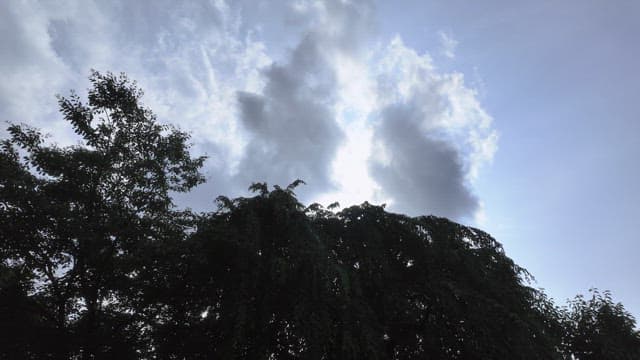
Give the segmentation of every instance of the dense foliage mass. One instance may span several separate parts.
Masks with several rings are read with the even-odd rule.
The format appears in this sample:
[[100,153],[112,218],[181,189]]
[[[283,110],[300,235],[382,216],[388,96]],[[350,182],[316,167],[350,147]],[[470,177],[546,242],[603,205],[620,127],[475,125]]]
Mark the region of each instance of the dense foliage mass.
[[217,198],[218,210],[201,214],[176,210],[170,193],[188,191],[204,180],[199,171],[205,159],[190,157],[187,133],[157,123],[152,113],[140,105],[141,92],[123,76],[93,73],[87,105],[74,95],[59,100],[62,113],[83,141],[78,146],[64,147],[46,144],[38,130],[12,124],[0,146],[0,347],[0,359],[139,359],[516,359],[640,359],[640,339],[633,317],[607,293],[593,292],[591,300],[579,296],[566,307],[560,309],[540,291],[527,286],[528,273],[511,261],[491,235],[435,216],[411,217],[387,212],[383,207],[366,203],[335,212],[315,204],[306,207],[297,201],[294,191],[301,181],[270,191],[266,184],[253,184],[254,198]]

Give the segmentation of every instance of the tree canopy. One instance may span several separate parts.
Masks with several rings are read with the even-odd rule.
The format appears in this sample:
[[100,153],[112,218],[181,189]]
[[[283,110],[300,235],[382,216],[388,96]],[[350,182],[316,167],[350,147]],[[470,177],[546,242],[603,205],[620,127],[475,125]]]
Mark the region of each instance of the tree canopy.
[[142,93],[126,76],[93,72],[86,105],[77,95],[59,98],[60,111],[82,140],[78,145],[66,147],[46,143],[40,131],[23,125],[9,125],[7,138],[0,143],[0,300],[0,358],[147,359],[567,359],[639,359],[640,339],[633,317],[607,293],[593,292],[591,300],[578,296],[565,307],[559,307],[540,290],[530,287],[530,275],[507,256],[501,245],[486,232],[434,216],[407,217],[368,203],[335,211],[335,206],[302,205],[294,194],[301,179],[284,188],[252,183],[253,197],[231,199],[220,195],[217,209],[204,214],[178,209],[172,202],[173,192],[186,192],[205,180],[200,172],[205,157],[191,157],[188,134],[170,126],[160,125],[151,111],[140,104]]

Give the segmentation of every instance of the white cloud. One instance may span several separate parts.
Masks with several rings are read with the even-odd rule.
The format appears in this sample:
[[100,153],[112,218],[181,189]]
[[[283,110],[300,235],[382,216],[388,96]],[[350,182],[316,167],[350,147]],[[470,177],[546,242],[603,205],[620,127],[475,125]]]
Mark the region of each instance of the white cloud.
[[0,2],[0,34],[3,44],[3,48],[0,69],[3,81],[0,82],[0,115],[3,120],[10,120],[21,122],[37,123],[43,113],[49,115],[56,114],[56,101],[54,95],[59,87],[69,82],[71,75],[68,67],[51,47],[47,24],[50,18],[57,19],[59,15],[49,15],[46,10],[36,4],[30,7],[28,2]]
[[[263,43],[253,37],[251,28],[241,29],[239,10],[222,1],[177,3],[173,1],[120,1],[102,2],[70,0],[60,4],[33,2],[2,2],[0,10],[2,38],[14,48],[0,59],[0,73],[5,81],[0,84],[0,116],[7,120],[28,122],[53,134],[56,141],[66,144],[74,142],[75,137],[57,112],[55,94],[67,95],[70,89],[77,89],[81,95],[88,86],[86,78],[91,68],[101,71],[125,72],[145,90],[144,102],[157,114],[160,121],[174,124],[192,133],[196,151],[211,154],[208,171],[216,187],[204,186],[210,192],[225,192],[230,189],[227,177],[232,173],[242,157],[246,138],[236,120],[238,116],[236,94],[238,90],[260,92],[265,83],[260,70],[272,63]],[[216,194],[209,194],[206,206]]]

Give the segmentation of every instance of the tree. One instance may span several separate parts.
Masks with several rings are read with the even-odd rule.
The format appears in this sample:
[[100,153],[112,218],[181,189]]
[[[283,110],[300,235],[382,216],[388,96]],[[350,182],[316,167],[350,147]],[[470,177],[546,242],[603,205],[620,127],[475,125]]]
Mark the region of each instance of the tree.
[[[188,151],[188,135],[171,127],[157,124],[155,116],[140,104],[142,92],[123,75],[92,73],[90,77],[91,85],[86,106],[74,93],[69,98],[59,97],[60,110],[82,140],[80,145],[66,147],[45,144],[41,132],[24,126],[11,125],[8,130],[11,137],[2,142],[0,154],[0,235],[3,260],[7,271],[17,273],[26,268],[30,275],[22,278],[21,286],[31,289],[29,298],[36,303],[49,323],[61,333],[69,335],[77,343],[73,352],[84,358],[119,356],[133,358],[140,347],[141,319],[131,309],[135,305],[137,281],[145,269],[144,250],[165,237],[183,233],[185,214],[174,210],[170,195],[172,191],[187,191],[204,180],[198,171],[205,158],[192,158]],[[46,349],[52,354],[63,350]]]
[[191,273],[183,276],[193,282],[174,292],[181,299],[168,299],[165,304],[170,308],[188,299],[187,312],[179,311],[162,332],[169,345],[158,349],[167,357],[207,358],[348,359],[522,359],[559,358],[559,325],[554,317],[549,320],[549,302],[541,293],[522,284],[527,273],[506,257],[500,245],[486,233],[435,217],[410,217],[386,212],[383,207],[364,204],[335,213],[315,204],[306,208],[296,200],[292,187],[269,190],[265,184],[254,184],[251,188],[260,194],[251,198],[219,198],[220,210],[202,218],[193,237],[188,240],[191,249]]
[[582,296],[577,296],[569,303],[569,307],[565,311],[564,321],[566,354],[567,358],[574,358],[578,360],[630,360],[640,358],[640,333],[635,328],[635,318],[626,311],[621,303],[614,303],[610,292],[606,291],[602,293],[595,289],[590,289],[591,298],[587,300]]
[[507,257],[501,245],[486,232],[434,216],[407,217],[366,202],[337,211],[338,205],[301,204],[294,193],[301,179],[284,188],[257,182],[249,187],[255,196],[235,198],[217,197],[218,210],[199,214],[175,208],[171,193],[188,191],[204,180],[199,171],[205,157],[190,157],[187,133],[158,124],[152,112],[141,105],[142,92],[124,76],[92,72],[87,105],[75,95],[59,98],[61,112],[81,139],[78,145],[65,147],[45,143],[42,133],[26,126],[10,125],[8,138],[0,141],[0,328],[0,358],[19,359],[139,359],[403,359],[639,359],[640,342],[634,319],[606,293],[595,292],[589,301],[577,296],[568,309],[560,309],[542,291],[529,287],[530,274]]

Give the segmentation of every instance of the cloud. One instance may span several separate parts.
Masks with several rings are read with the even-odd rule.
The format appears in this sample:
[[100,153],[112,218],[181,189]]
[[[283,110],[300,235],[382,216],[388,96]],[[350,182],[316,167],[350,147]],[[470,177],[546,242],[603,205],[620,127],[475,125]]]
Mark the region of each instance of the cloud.
[[343,136],[335,118],[333,107],[335,87],[335,79],[331,69],[324,59],[316,37],[311,33],[293,50],[290,61],[283,65],[274,64],[264,72],[267,81],[262,95],[244,92],[237,93],[241,112],[241,122],[252,137],[245,150],[245,154],[239,166],[238,182],[245,183],[258,180],[274,184],[286,185],[298,178],[306,179],[312,189],[323,190],[331,186],[328,167]]
[[460,155],[452,145],[443,140],[425,135],[419,124],[420,110],[414,107],[399,104],[389,106],[382,111],[380,123],[375,132],[376,145],[386,154],[384,161],[372,161],[371,168],[372,176],[380,185],[384,192],[392,197],[394,208],[399,208],[404,212],[416,215],[435,210],[439,215],[455,218],[460,218],[476,210],[477,201],[465,184],[465,173]]
[[458,41],[454,39],[451,35],[443,31],[438,31],[438,37],[440,42],[441,48],[441,53],[446,57],[451,59],[455,59],[455,52],[458,45]]
[[345,136],[339,120],[338,108],[340,83],[337,58],[346,59],[356,54],[370,32],[370,3],[362,1],[345,2],[341,1],[295,3],[294,15],[311,24],[283,64],[275,63],[263,72],[266,84],[262,94],[238,92],[238,100],[241,111],[241,122],[252,137],[245,150],[245,155],[239,167],[238,182],[243,183],[259,180],[274,184],[286,185],[298,178],[305,179],[308,185],[304,192],[306,198],[335,189],[337,184],[331,176],[331,165]]
[[383,52],[379,67],[378,92],[382,95],[373,140],[373,149],[369,162],[370,173],[381,188],[382,196],[391,199],[393,209],[415,215],[432,213],[457,219],[471,218],[479,207],[479,202],[472,192],[471,186],[481,165],[491,159],[496,148],[497,134],[491,128],[491,117],[482,109],[475,96],[475,92],[465,86],[463,76],[457,73],[447,74],[438,73],[429,55],[420,55],[404,45],[400,37],[395,37]]
[[3,49],[0,61],[0,72],[3,80],[0,84],[0,120],[4,121],[25,122],[31,122],[43,114],[51,115],[56,113],[56,103],[54,95],[57,89],[68,82],[71,75],[67,65],[57,55],[51,47],[48,32],[48,25],[49,18],[60,18],[60,14],[50,14],[40,6],[30,6],[25,2],[0,2],[0,37],[3,43]]
[[[216,195],[242,196],[252,181],[284,185],[300,177],[310,184],[299,191],[303,201],[340,202],[344,205],[365,201],[388,202],[393,210],[414,214],[433,213],[461,219],[472,215],[480,207],[472,190],[481,166],[492,158],[498,138],[474,91],[466,85],[461,73],[441,73],[427,54],[419,55],[398,37],[384,42],[375,29],[375,6],[368,0],[293,1],[215,1],[177,2],[170,0],[112,1],[108,2],[67,0],[60,3],[32,2],[0,2],[0,34],[8,50],[0,58],[0,120],[25,121],[52,133],[57,141],[67,145],[77,140],[58,114],[54,94],[67,94],[69,89],[86,90],[89,70],[125,72],[145,90],[144,103],[156,113],[161,122],[173,124],[193,133],[194,153],[210,155],[204,171],[209,181],[191,193],[178,196],[178,203],[200,210],[209,210]],[[454,57],[456,43],[448,34],[440,33],[445,56]]]
[[61,144],[71,144],[78,140],[58,113],[55,94],[67,95],[70,89],[77,89],[81,95],[89,85],[86,78],[92,68],[102,71],[125,72],[145,90],[144,103],[156,113],[161,122],[174,124],[193,134],[194,150],[211,156],[206,169],[211,181],[186,202],[199,209],[209,208],[217,194],[233,190],[231,176],[244,152],[245,136],[237,120],[238,116],[236,91],[261,91],[265,84],[260,70],[272,63],[263,43],[255,39],[252,29],[240,27],[240,10],[222,1],[203,2],[145,1],[117,1],[103,2],[68,0],[55,4],[32,2],[0,2],[0,32],[12,49],[0,57],[0,73],[5,80],[0,85],[0,116],[2,120],[23,121],[42,128]]

